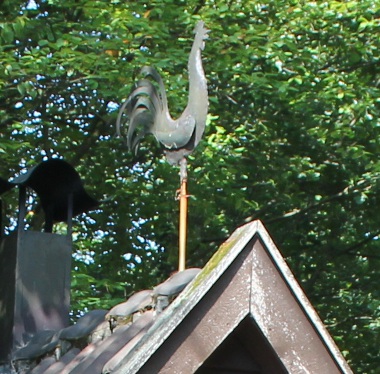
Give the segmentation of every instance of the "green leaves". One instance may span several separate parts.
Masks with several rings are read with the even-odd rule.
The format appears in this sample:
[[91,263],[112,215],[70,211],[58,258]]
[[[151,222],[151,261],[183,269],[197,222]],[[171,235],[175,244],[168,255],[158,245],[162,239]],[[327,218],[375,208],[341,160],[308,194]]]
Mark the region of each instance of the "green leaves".
[[[378,252],[380,147],[379,104],[379,5],[372,1],[298,2],[294,1],[232,2],[165,1],[139,2],[65,0],[61,1],[36,1],[36,7],[27,9],[25,2],[3,2],[0,8],[3,16],[0,25],[0,151],[3,160],[0,177],[11,177],[23,167],[32,165],[46,157],[63,157],[77,168],[91,194],[103,202],[98,210],[76,219],[75,251],[82,255],[74,258],[72,297],[73,316],[88,308],[112,306],[134,291],[152,287],[178,267],[178,203],[174,197],[179,183],[178,170],[165,163],[161,151],[153,138],[144,143],[136,156],[129,154],[121,140],[116,138],[114,125],[119,104],[129,95],[142,65],[155,65],[165,79],[171,113],[175,116],[181,114],[187,102],[187,61],[196,21],[201,18],[211,30],[203,55],[210,96],[209,118],[204,139],[189,160],[189,209],[188,266],[203,266],[218,247],[237,226],[254,219],[262,219],[355,371],[375,374],[378,367],[378,276],[380,269]],[[15,197],[7,196],[7,213],[15,212],[17,204]],[[12,220],[7,217],[7,227],[12,227]]]

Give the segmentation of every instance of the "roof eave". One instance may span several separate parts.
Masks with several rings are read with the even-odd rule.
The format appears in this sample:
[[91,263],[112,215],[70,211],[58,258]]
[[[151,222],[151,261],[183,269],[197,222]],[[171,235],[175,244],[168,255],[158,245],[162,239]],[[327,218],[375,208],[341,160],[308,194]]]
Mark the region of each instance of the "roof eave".
[[[283,292],[288,294],[285,304],[290,302],[297,309],[298,315],[304,315],[302,325],[307,325],[308,334],[313,336],[314,343],[332,360],[331,367],[336,366],[337,372],[348,373],[352,372],[314,309],[296,281],[292,273],[261,222],[254,221],[236,230],[232,235],[218,250],[198,275],[162,314],[148,332],[132,351],[123,359],[115,372],[119,374],[124,373],[137,373],[148,361],[178,327],[187,315],[194,310],[215,284],[237,260],[243,252],[248,253],[251,257],[249,269],[246,265],[245,275],[240,277],[241,287],[235,292],[245,292],[242,303],[236,311],[237,315],[231,317],[230,324],[230,333],[247,316],[253,319],[274,349],[286,368],[291,370],[293,365],[300,365],[313,354],[309,348],[299,352],[282,351],[278,346],[286,339],[301,339],[300,333],[292,331],[291,336],[286,337],[277,325],[283,323],[297,323],[293,316],[284,315],[278,316],[279,320],[268,320],[268,309],[275,299],[275,295],[269,296],[271,287],[267,284],[274,281],[270,277],[277,276],[276,281],[282,286]],[[262,261],[267,261],[265,266],[267,270],[260,268]],[[270,271],[269,277],[265,278],[265,271]],[[277,327],[272,330],[270,323]],[[296,329],[301,326],[288,326]],[[295,351],[298,345],[294,343]],[[240,267],[242,262],[238,261]]]

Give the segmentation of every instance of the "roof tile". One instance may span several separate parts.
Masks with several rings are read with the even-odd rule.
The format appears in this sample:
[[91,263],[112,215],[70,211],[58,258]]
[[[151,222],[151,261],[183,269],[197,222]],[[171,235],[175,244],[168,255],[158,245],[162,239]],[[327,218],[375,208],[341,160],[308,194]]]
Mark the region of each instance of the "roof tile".
[[[129,353],[142,338],[154,323],[157,316],[186,286],[198,273],[201,269],[191,268],[175,274],[152,290],[145,290],[135,293],[126,301],[115,306],[109,311],[101,309],[88,312],[83,317],[79,318],[76,324],[58,331],[43,331],[36,333],[26,345],[15,352],[13,356],[13,361],[20,369],[15,372],[26,372],[23,368],[34,368],[28,373],[33,374],[77,374],[110,373],[119,363],[122,358]],[[162,296],[167,300],[167,305],[157,304]],[[41,360],[37,366],[33,367],[37,360]]]

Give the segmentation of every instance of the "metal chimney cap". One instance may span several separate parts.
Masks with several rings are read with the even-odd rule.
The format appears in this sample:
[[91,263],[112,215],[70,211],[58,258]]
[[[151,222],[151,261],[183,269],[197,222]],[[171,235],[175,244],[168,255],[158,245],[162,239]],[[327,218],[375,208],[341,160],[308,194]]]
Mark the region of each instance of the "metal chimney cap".
[[98,201],[90,197],[85,190],[79,174],[70,164],[63,160],[59,159],[49,159],[29,169],[26,173],[15,178],[9,182],[0,181],[0,193],[6,192],[9,188],[9,184],[16,186],[23,186],[32,188],[38,195],[45,213],[50,210],[52,213],[52,218],[54,222],[67,221],[68,215],[68,198],[71,193],[73,196],[73,216],[86,212],[95,208],[99,205]]

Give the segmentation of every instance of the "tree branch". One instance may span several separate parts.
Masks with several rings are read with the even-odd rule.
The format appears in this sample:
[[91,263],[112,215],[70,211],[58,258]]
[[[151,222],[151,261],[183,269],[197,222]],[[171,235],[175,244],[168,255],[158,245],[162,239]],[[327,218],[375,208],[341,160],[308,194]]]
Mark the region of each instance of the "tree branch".
[[[296,208],[278,217],[275,217],[271,219],[266,220],[267,225],[268,224],[280,221],[294,216],[300,214],[304,214],[311,210],[316,209],[326,204],[338,199],[347,197],[350,195],[361,192],[364,190],[369,190],[372,186],[371,182],[374,180],[369,181],[369,180],[362,179],[355,185],[346,187],[341,191],[335,194],[322,199],[318,202],[310,205],[304,208]],[[246,222],[248,222],[255,219],[251,216],[246,219]],[[377,176],[373,179],[377,180],[380,176]]]

